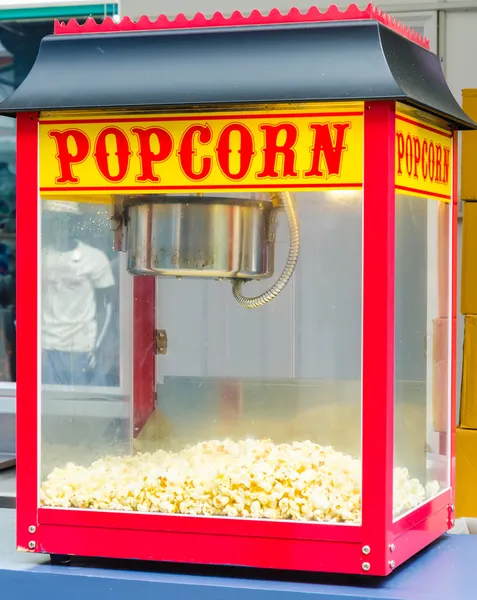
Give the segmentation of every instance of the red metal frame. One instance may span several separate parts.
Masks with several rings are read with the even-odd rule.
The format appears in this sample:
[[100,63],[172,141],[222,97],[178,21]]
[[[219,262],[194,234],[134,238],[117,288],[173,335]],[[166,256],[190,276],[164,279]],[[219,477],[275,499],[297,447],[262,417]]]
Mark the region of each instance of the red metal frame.
[[[366,266],[363,276],[363,464],[363,510],[361,527],[318,524],[142,514],[38,508],[38,366],[37,362],[38,314],[31,306],[31,298],[38,293],[38,281],[31,278],[31,263],[38,260],[38,129],[37,114],[18,115],[18,357],[25,376],[18,379],[17,437],[18,447],[18,547],[23,550],[50,553],[196,563],[246,565],[256,567],[384,575],[406,560],[445,531],[449,524],[450,491],[444,493],[395,523],[392,514],[392,481],[394,442],[393,412],[394,406],[394,161],[395,106],[389,102],[369,102],[365,107],[364,223],[363,262]],[[135,285],[134,372],[145,380],[134,385],[136,426],[141,426],[154,407],[148,387],[154,376],[151,333],[154,329],[153,286],[146,278]],[[454,180],[453,225],[453,283],[456,275],[456,189]],[[455,351],[455,293],[452,302],[453,332],[452,346]],[[363,546],[371,547],[371,553],[363,553]],[[453,384],[453,408],[455,412],[455,388]],[[455,384],[455,364],[451,377]],[[451,438],[453,457],[455,439]]]
[[39,420],[38,407],[38,387],[37,340],[39,313],[36,300],[39,296],[38,279],[36,275],[32,276],[32,265],[38,264],[38,118],[35,113],[25,113],[17,116],[17,160],[16,164],[17,180],[17,285],[17,362],[21,367],[16,387],[17,397],[16,423],[17,433],[16,437],[17,451],[16,465],[17,501],[17,548],[24,550],[29,550],[29,544],[36,543],[37,537],[29,533],[29,528],[37,527],[38,511],[38,492],[39,488],[38,467],[40,457],[38,453]]
[[362,559],[371,565],[370,574],[384,575],[389,571],[385,551],[392,522],[392,485],[394,461],[394,247],[395,234],[394,215],[395,108],[393,102],[367,103],[365,109],[364,172],[364,233],[363,334],[363,432],[362,436],[363,472],[362,504],[364,533],[363,542],[372,549],[372,557],[363,555]]
[[171,20],[165,15],[159,15],[155,21],[151,21],[148,16],[142,16],[136,23],[126,16],[118,24],[111,17],[107,17],[99,24],[92,18],[87,19],[84,24],[79,24],[75,18],[65,22],[55,21],[55,35],[94,33],[117,31],[199,28],[264,25],[272,25],[292,23],[298,23],[363,20],[375,20],[425,48],[430,50],[430,44],[429,40],[396,19],[370,3],[362,10],[354,3],[342,11],[336,5],[332,5],[322,13],[317,6],[311,6],[305,13],[295,7],[284,13],[275,8],[265,15],[258,9],[253,10],[250,15],[245,16],[238,10],[234,11],[230,17],[226,17],[218,11],[210,18],[205,17],[201,12],[190,18],[181,13]]
[[155,387],[156,381],[154,348],[155,344],[155,278],[138,277],[133,279],[133,434],[136,438],[155,409]]
[[451,413],[450,436],[451,477],[450,478],[452,494],[449,515],[449,526],[452,526],[455,514],[454,509],[455,496],[456,466],[455,458],[456,456],[456,427],[457,423],[456,370],[457,326],[457,277],[458,231],[458,135],[455,131],[453,142],[453,180],[452,203],[452,244],[451,248],[452,256],[452,294],[451,307],[452,327],[451,336],[452,334],[451,351],[452,356],[451,371]]

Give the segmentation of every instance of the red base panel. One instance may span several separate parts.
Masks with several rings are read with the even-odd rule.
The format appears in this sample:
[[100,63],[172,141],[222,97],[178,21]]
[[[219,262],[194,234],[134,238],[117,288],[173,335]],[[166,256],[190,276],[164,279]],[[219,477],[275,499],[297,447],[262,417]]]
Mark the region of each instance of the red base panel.
[[40,526],[47,525],[80,527],[85,529],[102,527],[114,530],[127,530],[133,533],[137,531],[166,532],[181,534],[192,534],[237,537],[283,539],[291,541],[297,540],[353,543],[362,542],[362,527],[286,521],[250,520],[235,519],[140,513],[46,508],[40,508],[38,512]]
[[[53,554],[194,564],[223,565],[255,568],[384,576],[442,535],[448,528],[447,493],[396,522],[393,543],[380,548],[374,547],[369,554],[363,553],[362,528],[358,527],[313,524],[246,521],[212,518],[183,517],[145,514],[39,508],[39,524],[36,533],[36,552]],[[363,569],[363,563],[369,563],[369,569]]]
[[85,528],[69,526],[42,525],[40,551],[51,554],[68,554],[78,556],[97,556],[107,558],[129,558],[133,559],[196,564],[245,566],[267,569],[280,569],[316,572],[334,572],[361,573],[361,545],[339,542],[321,542],[317,541],[243,537],[167,532],[116,530],[105,528]]

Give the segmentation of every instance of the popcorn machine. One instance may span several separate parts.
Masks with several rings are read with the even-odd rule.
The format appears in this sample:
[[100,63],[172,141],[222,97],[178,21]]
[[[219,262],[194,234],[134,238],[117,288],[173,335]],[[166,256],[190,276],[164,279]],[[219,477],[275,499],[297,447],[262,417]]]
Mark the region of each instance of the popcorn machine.
[[0,107],[3,115],[17,115],[18,142],[18,549],[61,556],[91,556],[385,576],[453,525],[455,398],[456,130],[477,128],[454,100],[428,42],[374,8],[338,10],[241,15],[149,20],[57,23],[55,35],[44,38],[34,67],[24,82]]

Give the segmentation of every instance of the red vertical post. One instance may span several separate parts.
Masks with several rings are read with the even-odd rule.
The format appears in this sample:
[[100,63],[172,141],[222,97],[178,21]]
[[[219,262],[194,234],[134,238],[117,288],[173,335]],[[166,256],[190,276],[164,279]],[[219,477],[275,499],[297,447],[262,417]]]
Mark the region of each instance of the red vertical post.
[[363,323],[363,385],[362,442],[363,475],[362,490],[362,509],[363,543],[371,548],[371,554],[362,557],[362,561],[371,563],[367,574],[382,574],[389,571],[387,554],[389,535],[392,525],[394,442],[394,288],[395,198],[394,182],[395,164],[395,105],[391,102],[376,102],[365,104],[364,159]]
[[134,438],[138,435],[155,409],[155,386],[156,382],[155,373],[155,279],[151,277],[134,277],[133,286],[133,424]]
[[458,208],[458,135],[459,133],[455,132],[453,141],[452,190],[451,216],[452,228],[452,243],[451,247],[452,273],[451,286],[452,284],[451,310],[451,387],[450,442],[450,454],[451,464],[450,481],[453,501],[455,501],[455,471],[457,410],[456,393],[456,359],[457,337],[457,230]]
[[17,547],[22,550],[31,551],[37,546],[38,525],[37,518],[39,491],[38,471],[40,458],[39,451],[39,356],[38,329],[40,314],[38,309],[39,291],[38,270],[39,264],[38,244],[39,236],[38,229],[39,215],[38,200],[39,196],[38,181],[38,115],[34,113],[24,113],[17,116],[17,177],[16,200],[17,230],[17,320],[16,324],[17,346],[17,362],[18,366],[16,391],[17,467],[16,477],[17,485]]

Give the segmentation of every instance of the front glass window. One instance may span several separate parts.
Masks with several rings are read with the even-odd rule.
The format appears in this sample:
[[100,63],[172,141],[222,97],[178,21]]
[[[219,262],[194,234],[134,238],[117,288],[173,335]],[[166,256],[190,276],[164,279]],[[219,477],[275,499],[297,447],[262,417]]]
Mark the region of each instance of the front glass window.
[[[232,261],[233,257],[221,239],[230,228],[239,236],[244,222],[255,232],[259,201],[265,206],[269,195],[228,195],[229,201],[245,202],[245,206],[204,206],[204,197],[191,198],[180,208],[158,196],[130,199],[127,253],[114,251],[109,209],[96,198],[94,202],[75,202],[75,197],[41,201],[42,227],[42,431],[42,506],[264,519],[359,524],[361,520],[362,191],[301,192],[293,196],[302,247],[293,278],[275,300],[260,308],[245,309],[233,298],[231,281],[182,276],[158,277],[149,301],[156,304],[156,330],[163,332],[163,352],[156,352],[156,375],[147,392],[155,404],[134,436],[129,418],[145,400],[131,380],[155,349],[135,343],[133,355],[127,356],[127,343],[117,344],[128,323],[117,318],[121,309],[114,309],[107,331],[108,347],[92,367],[90,356],[103,330],[106,302],[118,307],[130,297],[132,281],[148,276],[127,274],[127,266],[140,270],[189,268],[198,257],[190,254],[208,235],[217,252],[210,264],[205,253],[199,260],[201,267],[218,268],[224,250]],[[286,218],[282,211],[277,214],[274,276],[244,285],[246,295],[259,295],[270,287],[285,265],[290,241]],[[118,390],[116,403],[103,397],[105,386],[118,384],[113,366],[120,364],[129,387]],[[249,272],[264,259],[252,251],[246,260]],[[178,254],[169,254],[171,239],[179,244]],[[133,313],[131,333],[140,316]]]

